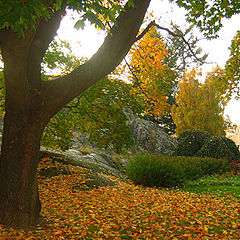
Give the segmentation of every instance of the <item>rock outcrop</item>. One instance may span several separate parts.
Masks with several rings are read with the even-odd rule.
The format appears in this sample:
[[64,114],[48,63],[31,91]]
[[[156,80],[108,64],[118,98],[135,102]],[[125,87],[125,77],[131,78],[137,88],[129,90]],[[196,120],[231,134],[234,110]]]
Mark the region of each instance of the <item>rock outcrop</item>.
[[75,166],[79,166],[85,168],[90,169],[92,172],[97,173],[105,174],[115,176],[119,178],[126,178],[124,174],[120,171],[121,167],[119,162],[114,162],[114,158],[112,154],[110,152],[103,150],[90,148],[87,152],[85,148],[83,152],[82,153],[81,149],[75,150],[77,149],[71,149],[64,152],[59,151],[55,150],[50,150],[45,148],[41,148],[41,157],[50,157],[55,159],[55,160],[65,164],[70,164]]
[[137,150],[140,150],[154,153],[162,155],[171,155],[174,150],[177,141],[175,138],[171,137],[157,124],[153,122],[146,120],[142,119],[137,116],[130,110],[125,108],[124,112],[128,120],[127,124],[130,126],[133,136],[137,144]]
[[57,162],[62,163],[52,167],[53,166],[48,166],[39,169],[39,174],[43,177],[47,178],[51,178],[60,175],[67,175],[71,174],[66,166],[70,164],[70,165],[79,166],[87,170],[81,174],[84,174],[86,180],[79,184],[75,185],[73,190],[89,190],[93,188],[108,186],[115,186],[119,182],[108,178],[111,175],[120,178],[125,178],[125,175],[120,172],[111,162],[105,160],[97,155],[90,157],[88,155],[84,155],[79,151],[73,149],[69,152],[60,152],[56,150],[47,150],[41,147],[41,159],[48,158],[53,162]]

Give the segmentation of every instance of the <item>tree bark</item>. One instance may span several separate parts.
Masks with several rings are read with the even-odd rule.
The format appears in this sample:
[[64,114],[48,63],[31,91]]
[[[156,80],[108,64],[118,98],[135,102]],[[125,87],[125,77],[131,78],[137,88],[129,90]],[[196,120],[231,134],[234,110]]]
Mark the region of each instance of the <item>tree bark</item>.
[[75,69],[72,73],[57,80],[46,82],[41,81],[41,62],[47,47],[53,38],[61,20],[61,15],[64,14],[64,9],[55,13],[49,21],[39,20],[36,24],[36,31],[29,30],[25,32],[25,38],[21,39],[9,29],[0,31],[0,41],[4,65],[4,74],[6,85],[6,114],[4,120],[3,143],[2,143],[0,163],[0,223],[9,226],[25,227],[36,223],[38,219],[40,211],[40,205],[37,182],[37,165],[39,160],[40,150],[40,141],[43,130],[52,116],[58,112],[64,105],[80,94],[89,87],[108,74],[118,65],[127,53],[132,45],[136,40],[136,36],[138,32],[149,4],[151,0],[134,0],[135,8],[126,7],[126,11],[118,17],[116,26],[112,28],[111,32],[106,38],[102,46],[89,62]]
[[37,165],[39,161],[40,147],[40,141],[43,129],[47,121],[42,119],[42,95],[38,92],[41,87],[41,83],[40,74],[35,71],[35,75],[39,76],[38,80],[29,69],[36,64],[28,60],[33,56],[28,52],[34,42],[34,32],[29,31],[26,35],[24,39],[19,39],[17,35],[11,32],[6,32],[5,37],[7,41],[1,43],[3,60],[4,60],[4,74],[6,86],[5,111],[3,136],[2,141],[0,163],[0,223],[8,226],[21,227],[28,227],[37,223],[40,211],[40,205],[37,181]]
[[29,116],[29,113],[16,111],[16,107],[13,111],[7,111],[4,121],[3,143],[2,147],[1,162],[0,189],[0,222],[6,225],[19,227],[24,226],[28,226],[37,223],[40,210],[40,205],[37,181],[37,166],[39,159],[39,153],[41,133],[41,128],[35,116]]

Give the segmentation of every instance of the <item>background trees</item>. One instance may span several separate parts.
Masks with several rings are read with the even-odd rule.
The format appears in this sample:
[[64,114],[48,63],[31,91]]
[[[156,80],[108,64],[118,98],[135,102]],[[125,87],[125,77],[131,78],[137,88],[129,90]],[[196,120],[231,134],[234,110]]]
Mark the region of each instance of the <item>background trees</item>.
[[174,122],[177,126],[176,131],[178,135],[185,130],[190,129],[195,129],[204,130],[214,135],[219,136],[224,135],[224,121],[222,113],[223,109],[220,107],[219,100],[218,96],[214,87],[209,83],[202,84],[198,81],[197,77],[197,73],[194,69],[190,72],[185,74],[185,75],[179,83],[179,91],[176,97],[176,104],[172,110],[172,114]]
[[239,90],[240,69],[240,31],[238,31],[232,41],[230,49],[231,50],[230,57],[227,62],[225,67],[227,76],[230,81],[228,83],[228,88],[230,93],[236,93],[239,98],[240,93]]
[[142,111],[143,107],[131,93],[131,85],[121,80],[115,79],[104,78],[87,90],[81,95],[66,106],[50,121],[43,134],[42,144],[47,147],[58,148],[65,150],[71,146],[71,140],[74,134],[78,132],[90,135],[90,140],[100,147],[108,148],[110,147],[118,152],[132,147],[134,143],[130,129],[126,123],[127,119],[123,112],[123,106],[131,109],[134,113],[138,113]]

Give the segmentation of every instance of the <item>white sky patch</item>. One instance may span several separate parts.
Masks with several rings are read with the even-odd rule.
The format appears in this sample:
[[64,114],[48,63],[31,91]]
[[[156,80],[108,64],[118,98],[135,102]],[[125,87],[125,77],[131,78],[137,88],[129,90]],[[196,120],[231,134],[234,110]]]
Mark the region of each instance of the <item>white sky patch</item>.
[[103,31],[98,31],[94,26],[87,23],[85,28],[84,29],[84,30],[79,29],[79,30],[75,29],[74,26],[75,23],[77,18],[77,13],[72,13],[74,12],[69,11],[67,16],[63,18],[59,29],[58,32],[60,39],[68,41],[70,43],[75,55],[79,57],[85,57],[89,58],[96,52],[103,42],[104,38],[105,35]]

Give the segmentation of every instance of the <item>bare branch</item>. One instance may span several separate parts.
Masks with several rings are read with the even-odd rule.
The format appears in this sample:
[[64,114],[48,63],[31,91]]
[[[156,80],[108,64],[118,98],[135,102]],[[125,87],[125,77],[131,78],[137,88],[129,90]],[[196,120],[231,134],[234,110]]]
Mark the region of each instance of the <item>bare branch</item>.
[[189,42],[186,40],[183,34],[176,33],[167,28],[161,26],[154,22],[153,25],[153,26],[157,27],[157,28],[168,32],[168,34],[169,34],[176,37],[180,37],[183,41],[188,47],[189,50],[193,56],[196,60],[202,63],[205,63],[199,58],[198,58],[192,49]]
[[74,105],[68,105],[63,108],[73,109],[78,107],[80,102],[80,99],[83,95],[79,96],[77,99],[77,103]]
[[[88,103],[97,109],[102,110],[104,109],[102,108],[101,108],[95,104],[90,101],[86,95],[87,94],[83,94],[84,98],[86,99]],[[107,113],[109,113],[108,111]]]
[[156,21],[151,21],[153,22],[150,22],[146,28],[142,31],[142,33],[137,36],[135,41],[136,41],[140,40],[143,36],[144,37],[145,34],[149,31],[152,26],[154,26],[155,22]]

